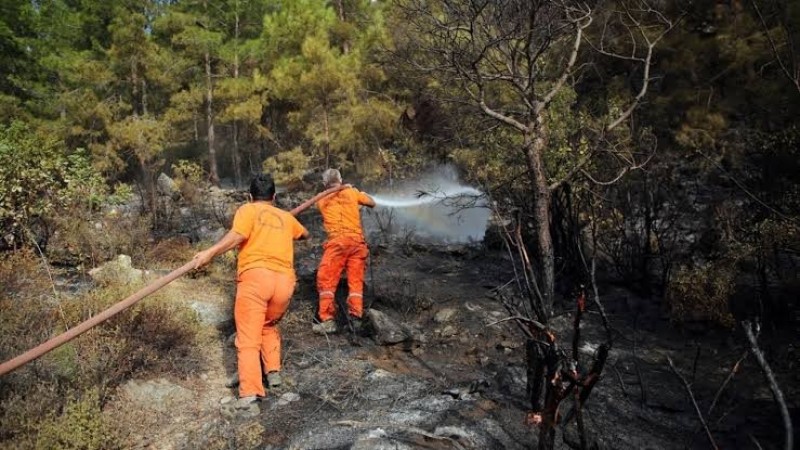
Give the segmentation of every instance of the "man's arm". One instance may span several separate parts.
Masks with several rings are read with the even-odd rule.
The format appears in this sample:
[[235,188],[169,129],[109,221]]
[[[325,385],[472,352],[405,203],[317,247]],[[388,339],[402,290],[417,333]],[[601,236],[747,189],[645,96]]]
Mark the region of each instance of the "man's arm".
[[372,208],[376,206],[376,204],[374,200],[368,195],[364,193],[359,191],[358,194],[358,204],[366,206]]
[[214,257],[224,253],[240,245],[246,238],[240,234],[232,230],[231,230],[209,249],[199,252],[193,257],[195,264],[194,268],[197,269],[204,266],[212,261]]

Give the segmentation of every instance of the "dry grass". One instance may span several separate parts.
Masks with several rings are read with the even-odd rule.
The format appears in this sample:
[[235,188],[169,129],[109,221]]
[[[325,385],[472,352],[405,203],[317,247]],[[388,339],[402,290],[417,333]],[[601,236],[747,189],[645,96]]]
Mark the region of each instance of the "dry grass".
[[[81,433],[75,433],[74,423],[84,421],[89,429],[111,435],[101,418],[102,406],[114,387],[133,377],[166,374],[181,376],[194,373],[203,367],[202,349],[208,339],[194,312],[179,302],[171,302],[162,294],[152,297],[39,359],[0,379],[0,446],[23,448],[59,447],[64,448],[114,448],[110,442],[93,438],[84,442]],[[98,288],[78,297],[55,296],[39,260],[29,253],[6,255],[0,262],[0,346],[0,359],[6,360],[101,311],[128,295],[139,286],[108,287]],[[36,439],[43,418],[47,418],[48,439],[44,445]]]
[[732,327],[735,323],[729,307],[729,300],[735,289],[735,268],[724,262],[720,264],[710,264],[704,267],[692,269],[684,267],[680,268],[670,281],[667,291],[667,298],[672,318],[677,321],[692,320],[710,320],[726,327]]

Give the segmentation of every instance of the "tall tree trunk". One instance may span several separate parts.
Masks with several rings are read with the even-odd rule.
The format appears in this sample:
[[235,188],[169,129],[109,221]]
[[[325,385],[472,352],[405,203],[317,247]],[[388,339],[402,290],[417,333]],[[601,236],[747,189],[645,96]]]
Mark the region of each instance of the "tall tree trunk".
[[532,184],[533,202],[534,230],[536,234],[536,251],[534,257],[539,276],[539,288],[542,296],[543,308],[547,317],[551,317],[553,312],[554,282],[554,255],[550,225],[550,209],[551,195],[542,156],[547,143],[547,129],[541,117],[529,127],[522,137],[526,152],[527,162]]
[[140,112],[139,83],[137,66],[135,58],[131,58],[131,83],[132,95],[131,102],[132,110],[134,117],[138,117]]
[[[234,172],[234,178],[236,187],[241,186],[241,168],[239,151],[238,120],[233,120],[233,138],[232,161]],[[239,79],[239,61],[238,48],[239,30],[240,22],[238,6],[238,0],[235,5],[235,32],[234,41],[235,45],[234,54],[234,78]]]
[[[340,22],[345,22],[345,16],[344,5],[342,0],[337,0],[337,10]],[[346,55],[349,53],[349,43],[346,39],[342,43],[342,53]]]
[[146,79],[143,78],[141,82],[141,87],[142,91],[141,96],[142,114],[146,116],[147,114],[147,84]]
[[326,169],[330,168],[330,138],[329,121],[327,103],[323,104],[323,112],[324,134],[325,160],[325,165]]
[[215,134],[213,116],[213,92],[211,68],[210,53],[207,49],[205,53],[205,66],[207,86],[206,99],[207,138],[209,158],[209,177],[211,182],[216,185],[219,185],[219,180],[216,157],[215,138]]

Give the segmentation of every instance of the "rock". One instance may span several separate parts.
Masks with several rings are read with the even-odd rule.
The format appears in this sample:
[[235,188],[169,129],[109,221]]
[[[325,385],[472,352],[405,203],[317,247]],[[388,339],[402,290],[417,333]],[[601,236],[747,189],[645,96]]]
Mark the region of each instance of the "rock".
[[442,337],[450,337],[455,336],[458,332],[458,331],[455,327],[451,325],[447,325],[442,329],[440,333]]
[[299,401],[301,397],[298,393],[288,392],[281,395],[277,402],[277,406],[284,406],[296,401]]
[[493,310],[489,310],[491,311],[482,312],[483,318],[484,323],[488,325],[493,324],[507,317],[509,315],[503,311]]
[[451,320],[456,316],[457,312],[456,308],[443,308],[436,313],[433,320],[437,323],[442,323],[447,322]]
[[248,419],[256,417],[260,414],[260,408],[257,402],[252,403],[245,408],[237,408],[235,401],[222,405],[220,412],[223,416],[229,419]]
[[433,435],[444,437],[448,437],[457,441],[463,444],[469,444],[471,448],[476,446],[477,441],[475,432],[467,429],[455,426],[439,426],[434,431]]
[[178,193],[178,187],[174,180],[162,172],[159,175],[156,182],[158,192],[163,195],[171,197]]
[[120,387],[121,392],[133,403],[143,408],[160,411],[169,411],[174,403],[184,401],[190,399],[193,395],[192,391],[160,377],[159,379],[144,381],[131,380]]
[[371,434],[377,434],[378,429],[385,434],[385,432],[379,428],[376,430],[370,431],[367,436],[358,438],[349,449],[352,450],[410,450],[413,448],[402,442],[386,437],[367,437]]
[[516,343],[509,340],[502,340],[497,346],[498,349],[508,348],[509,349],[515,349],[519,347],[521,345],[518,343]]
[[373,381],[383,379],[392,378],[394,375],[390,372],[380,368],[375,370],[366,376],[367,381]]
[[232,319],[229,313],[220,305],[213,303],[196,300],[192,300],[188,302],[188,306],[196,312],[201,322],[219,329],[224,328]]
[[231,403],[235,400],[235,398],[231,396],[226,396],[221,399],[220,402],[221,405],[225,405]]
[[145,273],[144,271],[132,267],[131,257],[126,255],[119,255],[117,258],[89,271],[89,274],[96,282],[104,284],[121,284],[121,285],[138,283],[142,281]]
[[197,231],[198,238],[202,241],[216,242],[220,239],[226,234],[226,230],[222,227],[218,227],[213,229],[203,224]]
[[396,322],[387,315],[375,309],[370,309],[366,314],[366,326],[374,340],[379,344],[384,345],[388,345],[395,344],[409,340],[411,337],[404,327]]

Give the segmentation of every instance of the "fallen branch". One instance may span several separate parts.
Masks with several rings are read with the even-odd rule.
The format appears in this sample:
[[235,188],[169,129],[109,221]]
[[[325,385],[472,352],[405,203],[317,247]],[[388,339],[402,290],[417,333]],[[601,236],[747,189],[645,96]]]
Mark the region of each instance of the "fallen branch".
[[719,449],[709,429],[692,391],[691,387],[675,367],[670,357],[667,357],[668,364],[673,372],[682,383],[693,405],[699,419],[705,431],[710,443],[715,450]]
[[750,345],[750,350],[756,358],[760,367],[766,378],[775,399],[778,404],[782,419],[785,431],[785,449],[790,450],[794,449],[793,442],[793,428],[787,405],[783,394],[778,385],[774,375],[763,353],[758,345],[756,335],[753,333],[751,321],[742,321],[741,324],[744,330]]
[[743,354],[732,367],[728,375],[720,387],[715,395],[714,399],[711,404],[706,415],[710,418],[720,398],[722,393],[738,371],[741,364],[748,354],[746,350]]

